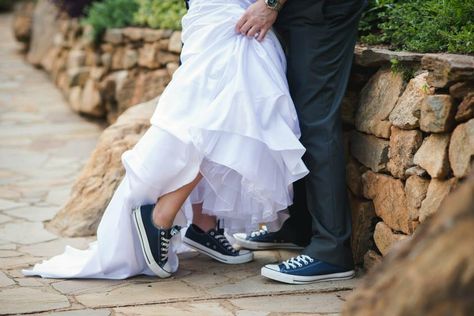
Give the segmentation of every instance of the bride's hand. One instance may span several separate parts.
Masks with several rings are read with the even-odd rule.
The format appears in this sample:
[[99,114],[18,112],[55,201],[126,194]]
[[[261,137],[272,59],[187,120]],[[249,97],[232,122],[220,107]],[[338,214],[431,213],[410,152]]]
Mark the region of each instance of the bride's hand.
[[258,41],[262,41],[268,31],[272,26],[276,20],[278,12],[267,7],[267,6],[263,0],[258,0],[253,4],[248,7],[244,15],[241,17],[236,26],[236,30],[237,32],[250,37],[256,37]]

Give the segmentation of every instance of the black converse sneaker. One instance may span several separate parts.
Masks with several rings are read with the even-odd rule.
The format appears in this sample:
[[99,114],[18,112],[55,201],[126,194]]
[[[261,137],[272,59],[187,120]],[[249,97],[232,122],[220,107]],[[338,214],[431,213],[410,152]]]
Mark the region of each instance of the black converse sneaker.
[[253,232],[248,235],[244,233],[237,233],[233,235],[236,240],[237,244],[245,248],[253,250],[278,249],[302,249],[304,248],[294,243],[290,242],[286,240],[277,232],[269,232],[266,226],[263,226],[262,229]]
[[155,205],[144,205],[133,210],[133,220],[136,226],[142,248],[147,265],[155,274],[161,278],[168,278],[171,274],[171,269],[168,260],[168,252],[171,238],[178,233],[181,228],[178,226],[174,226],[168,229],[160,229],[155,226],[152,220],[152,213]]
[[192,223],[188,228],[183,239],[184,243],[201,253],[221,262],[229,264],[239,264],[249,262],[253,260],[253,253],[247,250],[238,250],[234,249],[225,236],[223,229],[212,229],[206,233],[197,226]]

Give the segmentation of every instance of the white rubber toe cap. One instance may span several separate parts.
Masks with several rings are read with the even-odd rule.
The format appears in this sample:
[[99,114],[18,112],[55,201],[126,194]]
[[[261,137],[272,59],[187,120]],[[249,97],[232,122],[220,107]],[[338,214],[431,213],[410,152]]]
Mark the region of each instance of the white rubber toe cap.
[[275,264],[269,264],[265,265],[262,269],[269,269],[275,271],[280,272],[280,268],[279,265]]
[[247,234],[243,233],[237,233],[233,234],[233,237],[238,240],[246,240],[247,236]]
[[251,251],[242,249],[243,250],[239,250],[239,254],[240,256],[244,255],[248,255],[252,253]]

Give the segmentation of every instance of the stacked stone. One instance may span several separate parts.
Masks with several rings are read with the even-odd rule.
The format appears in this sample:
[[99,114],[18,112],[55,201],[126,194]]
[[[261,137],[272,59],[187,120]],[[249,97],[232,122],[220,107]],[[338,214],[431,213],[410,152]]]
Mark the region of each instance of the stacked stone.
[[[133,105],[150,100],[161,94],[174,72],[178,67],[181,48],[181,33],[177,31],[131,27],[107,30],[98,44],[92,41],[92,29],[83,26],[75,19],[71,19],[59,13],[54,5],[43,0],[38,2],[33,12],[32,36],[30,42],[30,47],[27,57],[28,61],[45,69],[65,95],[74,111],[97,118],[107,118],[110,124],[115,121],[118,115]],[[35,16],[42,17],[35,20]]]
[[61,23],[60,31],[56,36],[54,44],[40,64],[50,73],[57,84],[66,95],[73,110],[80,113],[95,117],[106,117],[109,123],[114,122],[119,114],[123,113],[126,109],[134,105],[154,98],[162,92],[171,79],[172,74],[178,67],[181,48],[181,33],[168,30],[157,30],[133,27],[107,30],[100,45],[95,45],[91,42],[88,29],[80,27],[76,20],[66,20]]
[[[388,253],[395,243],[408,237],[433,213],[437,211],[445,198],[471,171],[474,152],[474,56],[440,54],[400,54],[378,49],[357,49],[353,77],[369,77],[368,81],[357,84],[351,83],[345,99],[345,124],[351,127],[347,130],[348,148],[347,180],[353,208],[353,244],[356,263],[364,262],[369,267]],[[393,72],[386,62],[394,59],[415,71],[415,76],[406,83],[401,73]]]

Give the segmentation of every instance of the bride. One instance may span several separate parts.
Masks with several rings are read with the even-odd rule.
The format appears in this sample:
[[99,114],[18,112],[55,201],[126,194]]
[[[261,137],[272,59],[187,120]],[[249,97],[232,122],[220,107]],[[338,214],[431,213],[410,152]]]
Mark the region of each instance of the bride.
[[[253,259],[251,251],[233,249],[223,232],[249,231],[258,227],[259,223],[270,223],[278,220],[278,213],[292,203],[292,183],[305,176],[308,172],[301,158],[305,150],[298,140],[300,133],[296,112],[289,93],[285,73],[285,57],[276,35],[270,30],[262,41],[236,33],[235,26],[245,11],[255,0],[191,0],[189,10],[182,20],[182,39],[184,44],[181,56],[182,64],[161,97],[151,120],[151,126],[134,148],[124,153],[122,159],[126,174],[107,207],[97,231],[97,239],[86,251],[67,247],[64,253],[36,265],[23,274],[54,278],[98,278],[121,279],[140,274],[168,277],[179,268],[177,253],[180,249],[181,242],[224,263],[243,263]],[[182,237],[176,224],[187,225],[192,221]]]

